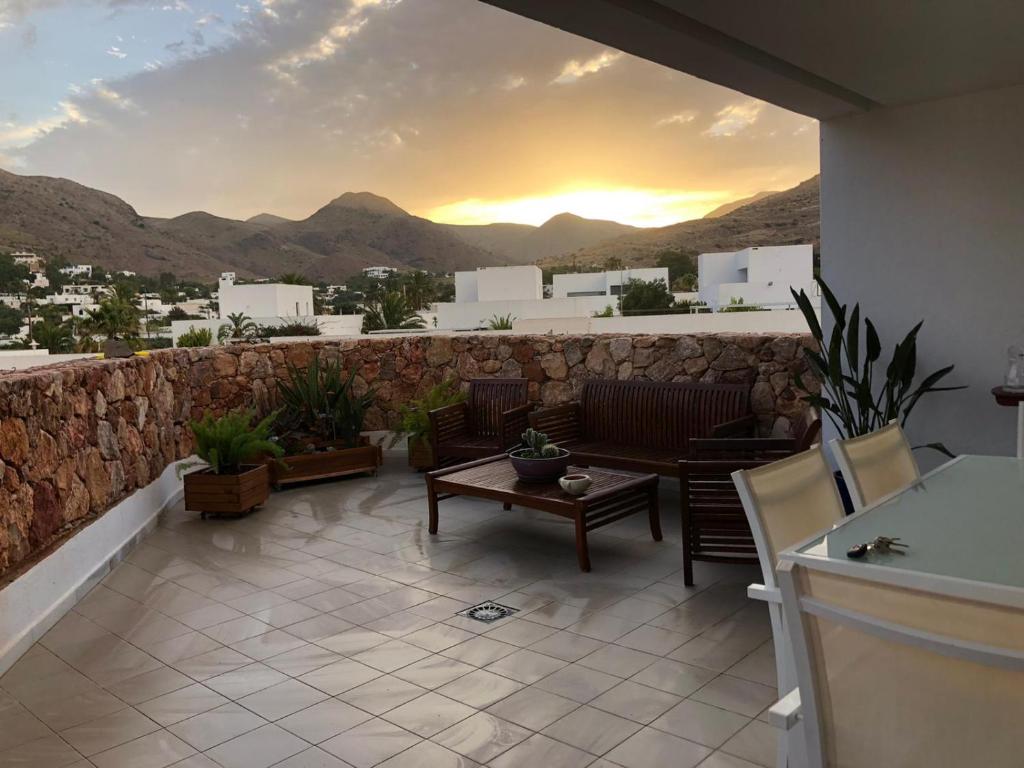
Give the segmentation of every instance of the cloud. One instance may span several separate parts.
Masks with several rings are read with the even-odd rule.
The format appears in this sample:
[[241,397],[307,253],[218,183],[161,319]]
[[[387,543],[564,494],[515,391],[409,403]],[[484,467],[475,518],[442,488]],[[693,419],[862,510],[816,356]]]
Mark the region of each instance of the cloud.
[[503,78],[500,87],[503,90],[510,91],[515,90],[525,85],[527,81],[522,75],[510,74]]
[[705,130],[704,134],[713,137],[729,137],[734,136],[757,122],[765,106],[765,102],[755,99],[751,99],[740,103],[731,104],[722,109],[715,114],[715,120],[709,128]]
[[57,129],[70,124],[83,124],[89,121],[74,102],[67,100],[59,103],[56,114],[41,118],[31,123],[25,124],[20,124],[13,122],[0,123],[0,149],[16,149],[26,146]]
[[112,88],[107,86],[102,79],[94,79],[90,82],[92,86],[91,91],[93,95],[102,101],[123,110],[136,109],[137,107],[131,99],[125,97]]
[[107,49],[106,54],[115,58],[124,60],[128,54],[122,51],[118,46],[112,46]]
[[599,54],[582,62],[574,59],[565,63],[558,77],[552,80],[552,84],[570,84],[589,74],[594,74],[611,66],[623,56],[622,52],[606,50]]
[[676,113],[660,119],[655,122],[655,127],[663,127],[675,125],[683,125],[691,123],[696,119],[698,113],[694,110],[684,110],[684,111]]

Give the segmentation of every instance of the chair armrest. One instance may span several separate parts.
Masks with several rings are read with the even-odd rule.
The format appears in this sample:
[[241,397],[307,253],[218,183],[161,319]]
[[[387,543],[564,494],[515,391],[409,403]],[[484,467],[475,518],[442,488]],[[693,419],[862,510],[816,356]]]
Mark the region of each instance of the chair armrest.
[[760,584],[749,584],[747,590],[747,596],[752,599],[759,600],[765,602],[778,604],[782,603],[781,591],[777,588],[770,588]]
[[757,425],[757,418],[755,414],[750,414],[741,418],[721,423],[714,426],[711,431],[710,437],[715,438],[738,437],[750,437],[755,434]]
[[792,730],[803,718],[799,688],[794,688],[769,708],[768,713],[770,723],[776,728],[787,731]]
[[456,436],[468,434],[468,411],[466,403],[462,402],[435,409],[429,412],[431,442],[436,461],[439,455],[438,450],[439,445]]
[[580,407],[578,403],[570,403],[565,405],[532,411],[529,415],[529,424],[533,429],[545,433],[550,441],[556,444],[580,438],[582,431],[580,415]]
[[529,427],[529,416],[534,406],[530,404],[525,404],[502,412],[499,419],[500,431],[502,439],[501,448],[510,448],[519,444],[522,433]]

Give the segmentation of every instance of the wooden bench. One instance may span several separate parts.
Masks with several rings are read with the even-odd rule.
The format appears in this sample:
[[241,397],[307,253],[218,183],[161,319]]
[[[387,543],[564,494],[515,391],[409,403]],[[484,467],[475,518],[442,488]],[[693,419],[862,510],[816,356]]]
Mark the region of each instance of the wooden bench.
[[528,426],[527,416],[532,407],[528,402],[528,381],[524,378],[471,379],[466,401],[430,411],[431,439],[435,464],[439,466],[500,454],[519,444],[521,435]]
[[740,384],[711,384],[592,379],[585,381],[578,402],[533,412],[529,416],[531,427],[547,434],[550,441],[571,451],[573,463],[672,476],[678,476],[678,460],[687,456],[691,438],[752,436],[757,421],[750,409],[749,386]]

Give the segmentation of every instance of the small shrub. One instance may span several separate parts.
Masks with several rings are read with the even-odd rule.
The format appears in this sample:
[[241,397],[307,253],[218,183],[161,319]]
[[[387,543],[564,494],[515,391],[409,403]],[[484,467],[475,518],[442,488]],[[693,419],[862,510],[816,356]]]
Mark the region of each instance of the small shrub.
[[201,421],[191,421],[190,426],[196,441],[195,453],[216,474],[238,474],[242,464],[256,460],[265,455],[279,457],[284,454],[282,448],[271,440],[271,425],[278,414],[271,414],[253,426],[254,411],[234,411],[217,418],[207,412]]
[[315,321],[309,322],[296,321],[278,325],[262,325],[258,327],[257,335],[264,338],[302,336],[318,336],[322,334],[319,324]]
[[213,342],[213,335],[211,330],[207,328],[198,328],[191,326],[189,330],[179,336],[177,343],[177,347],[200,347],[211,346]]
[[488,330],[513,330],[513,322],[516,318],[510,313],[504,316],[500,316],[494,315],[488,322]]

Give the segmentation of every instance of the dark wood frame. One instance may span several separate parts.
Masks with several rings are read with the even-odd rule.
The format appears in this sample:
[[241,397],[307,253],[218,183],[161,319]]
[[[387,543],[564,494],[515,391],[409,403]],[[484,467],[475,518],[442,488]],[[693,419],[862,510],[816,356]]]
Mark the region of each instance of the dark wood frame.
[[465,401],[429,411],[431,448],[436,466],[450,465],[472,459],[490,456],[510,449],[520,444],[520,436],[528,426],[528,415],[534,406],[528,402],[528,381],[524,378],[483,378],[470,380],[468,397]]
[[366,473],[376,473],[383,462],[382,449],[380,445],[370,445],[367,440],[365,445],[329,451],[305,454],[296,454],[268,460],[272,482],[275,488],[288,484]]
[[658,474],[626,475],[600,470],[605,477],[621,478],[621,482],[607,488],[581,496],[573,496],[561,490],[557,483],[531,484],[517,482],[509,489],[459,481],[451,476],[469,469],[492,464],[502,464],[512,472],[508,457],[500,455],[430,472],[426,475],[429,515],[429,533],[437,534],[439,521],[438,505],[440,501],[458,496],[476,497],[501,502],[506,510],[516,505],[561,516],[574,521],[577,557],[580,570],[586,572],[591,570],[587,535],[590,531],[637,513],[647,511],[652,535],[655,541],[662,541],[658,499]]
[[185,509],[189,511],[199,511],[204,519],[209,515],[242,516],[266,501],[269,496],[270,488],[267,464],[256,464],[242,466],[243,471],[237,474],[215,474],[208,468],[186,474],[183,479]]

